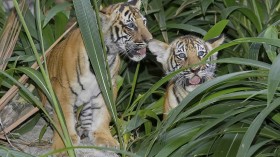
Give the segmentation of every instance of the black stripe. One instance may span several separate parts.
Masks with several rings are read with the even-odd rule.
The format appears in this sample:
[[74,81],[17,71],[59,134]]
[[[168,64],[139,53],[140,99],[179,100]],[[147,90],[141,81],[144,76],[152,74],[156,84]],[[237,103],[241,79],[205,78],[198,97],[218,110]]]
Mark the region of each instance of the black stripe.
[[120,39],[119,32],[119,28],[117,27],[115,27],[115,31],[117,38],[115,42],[119,40]]
[[78,96],[78,92],[77,94],[70,85],[69,83],[69,87],[73,95],[74,94],[76,96]]
[[177,93],[175,91],[176,89],[174,88],[176,88],[174,84],[173,91],[172,89],[174,96],[175,94],[175,97],[178,105],[180,101],[178,95],[177,97]]
[[[85,119],[81,119],[82,123],[81,121],[82,125],[85,124],[83,122],[87,121],[91,121],[92,124],[92,117],[89,118],[85,117],[83,118],[87,118]],[[80,117],[82,118],[83,116]]]
[[127,10],[126,12],[125,10],[124,16],[128,16],[127,15],[129,12],[129,10]]
[[81,126],[82,129],[89,129],[91,127],[87,126]]
[[106,45],[106,53],[109,54],[110,54],[110,50],[109,46]]
[[84,125],[92,125],[92,123],[84,123],[86,124],[82,124],[81,129],[82,127],[83,129]]
[[113,59],[109,64],[109,68],[111,69],[112,65],[115,63],[116,57],[115,55]]
[[87,112],[83,112],[82,111],[81,116],[85,117],[94,115],[91,113],[93,112],[85,113]]
[[101,109],[101,107],[93,107],[90,109]]
[[[78,83],[82,89],[83,90],[85,90],[83,84],[81,82],[79,75],[78,69],[76,69],[77,77]],[[77,68],[78,68],[78,67],[77,66]]]
[[85,105],[85,106],[82,111],[87,111],[85,110],[91,109],[91,105]]
[[101,91],[98,91],[100,92],[96,95],[91,96],[89,100],[89,101],[83,103],[86,104],[87,104],[91,102],[91,100],[92,100],[98,97],[101,93]]
[[78,65],[78,69],[81,75],[82,71],[81,66],[80,67],[81,62],[80,57],[80,53],[78,53],[78,63],[77,63]]
[[92,65],[89,59],[89,67],[92,74],[95,75],[95,73]]

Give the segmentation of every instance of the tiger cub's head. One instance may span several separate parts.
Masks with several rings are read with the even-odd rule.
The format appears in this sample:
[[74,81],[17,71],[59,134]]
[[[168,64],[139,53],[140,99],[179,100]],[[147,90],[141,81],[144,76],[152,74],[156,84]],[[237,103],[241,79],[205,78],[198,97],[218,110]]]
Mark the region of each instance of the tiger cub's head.
[[[217,47],[224,42],[224,36],[222,35],[218,37],[205,42],[200,38],[190,35],[186,35],[176,39],[169,45],[160,41],[154,39],[149,42],[149,48],[152,53],[156,55],[157,61],[161,63],[164,69],[167,74],[176,70],[180,68],[188,67],[195,64],[199,63],[202,59],[204,57],[213,49]],[[216,67],[216,63],[205,63],[207,64],[193,66],[181,72],[174,77],[173,81],[181,86],[189,92],[195,89],[197,86],[214,77],[214,72]],[[217,59],[217,53],[216,53],[209,57],[207,61],[212,61]]]
[[106,44],[108,53],[121,53],[135,61],[139,61],[146,56],[146,49],[148,41],[152,39],[152,35],[148,30],[146,26],[146,20],[144,16],[140,13],[141,0],[128,0],[128,2],[114,4],[102,9],[99,14],[101,18],[102,26],[102,30],[104,34],[105,44]]

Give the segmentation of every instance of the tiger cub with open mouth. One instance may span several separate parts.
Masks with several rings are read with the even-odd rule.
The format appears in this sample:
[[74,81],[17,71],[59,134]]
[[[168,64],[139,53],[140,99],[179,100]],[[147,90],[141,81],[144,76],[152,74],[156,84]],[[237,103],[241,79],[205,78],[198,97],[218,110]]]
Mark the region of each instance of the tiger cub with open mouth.
[[[170,73],[181,68],[185,68],[198,63],[213,49],[217,47],[223,43],[224,39],[223,35],[205,42],[200,38],[191,35],[188,35],[177,38],[171,44],[167,44],[158,40],[154,39],[149,42],[148,47],[151,52],[156,55],[157,61],[161,63],[164,70],[166,74]],[[201,84],[208,80],[212,79],[214,76],[214,72],[216,68],[216,63],[207,63],[205,64],[193,66],[189,68],[178,73],[175,77],[171,79],[167,87],[166,93],[165,95],[164,110],[163,114],[165,119],[170,110],[175,107],[192,91]],[[209,57],[207,61],[212,61],[217,59],[217,52]]]

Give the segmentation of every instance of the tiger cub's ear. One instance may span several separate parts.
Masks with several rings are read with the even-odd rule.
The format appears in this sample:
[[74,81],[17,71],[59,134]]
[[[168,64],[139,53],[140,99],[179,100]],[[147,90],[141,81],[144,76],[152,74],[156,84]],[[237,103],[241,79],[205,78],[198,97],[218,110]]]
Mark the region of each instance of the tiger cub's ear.
[[104,9],[99,11],[99,16],[101,20],[102,28],[102,32],[104,33],[108,31],[117,17],[118,15],[117,11],[113,12],[114,13],[106,12],[107,10]]
[[169,56],[169,51],[168,51],[170,46],[167,44],[158,40],[154,39],[153,39],[149,41],[148,46],[149,50],[155,55],[156,55],[157,61],[163,64],[165,64],[166,63]]
[[141,0],[128,0],[128,3],[135,6],[139,9],[140,9],[141,5]]
[[207,41],[206,42],[207,47],[208,45],[209,51],[210,51],[215,48],[219,46],[224,42],[225,38],[223,34],[221,34],[221,35],[215,38],[211,39]]

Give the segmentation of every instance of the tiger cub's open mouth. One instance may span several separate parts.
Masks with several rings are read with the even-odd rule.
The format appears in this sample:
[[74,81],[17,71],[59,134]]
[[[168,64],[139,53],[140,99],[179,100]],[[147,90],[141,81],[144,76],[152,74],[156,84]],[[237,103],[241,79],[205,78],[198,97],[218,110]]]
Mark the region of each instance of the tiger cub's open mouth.
[[196,75],[194,76],[190,79],[189,80],[189,84],[193,85],[197,85],[203,83],[202,79],[203,81],[203,79]]

